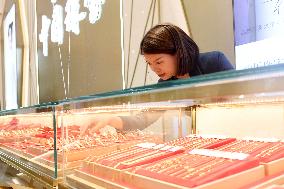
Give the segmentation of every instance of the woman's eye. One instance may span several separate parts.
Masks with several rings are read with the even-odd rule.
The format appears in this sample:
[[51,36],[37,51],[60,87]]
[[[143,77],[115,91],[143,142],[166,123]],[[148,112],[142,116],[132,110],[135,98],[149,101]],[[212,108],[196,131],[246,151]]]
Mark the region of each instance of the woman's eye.
[[158,65],[162,63],[163,62],[156,62],[157,65],[158,63]]

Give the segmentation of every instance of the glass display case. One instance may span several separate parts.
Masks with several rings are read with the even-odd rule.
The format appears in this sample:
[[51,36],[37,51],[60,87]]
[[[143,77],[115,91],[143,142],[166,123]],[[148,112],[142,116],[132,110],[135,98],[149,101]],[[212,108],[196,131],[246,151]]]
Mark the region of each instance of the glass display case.
[[[1,129],[0,134],[0,159],[7,164],[25,174],[28,178],[27,183],[31,180],[41,183],[42,186],[52,187],[57,186],[58,177],[57,170],[58,172],[57,150],[58,144],[56,140],[60,129],[57,129],[56,124],[56,118],[54,104],[45,104],[36,106],[6,111],[2,111],[0,114],[0,125]],[[3,169],[2,175],[7,169]]]
[[30,176],[46,182],[49,186],[75,188],[178,188],[237,188],[261,185],[266,182],[276,184],[269,179],[276,178],[281,181],[276,183],[283,185],[284,165],[284,65],[281,64],[262,68],[223,72],[141,87],[64,100],[47,106],[43,105],[1,113],[1,160]]
[[[65,149],[64,164],[64,184],[72,188],[96,188],[100,187],[111,188],[222,188],[238,188],[258,182],[274,174],[284,174],[283,161],[284,151],[284,116],[283,96],[284,88],[284,65],[278,65],[263,68],[224,72],[187,79],[107,93],[63,101],[57,106],[60,127],[64,128]],[[124,129],[117,130],[110,126],[116,126],[117,117]],[[71,129],[75,124],[81,135],[74,136]]]

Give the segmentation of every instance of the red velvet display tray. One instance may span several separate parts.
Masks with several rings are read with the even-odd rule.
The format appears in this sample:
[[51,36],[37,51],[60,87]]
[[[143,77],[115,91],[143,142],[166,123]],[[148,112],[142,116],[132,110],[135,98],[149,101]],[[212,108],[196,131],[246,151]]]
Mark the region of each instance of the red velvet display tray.
[[[170,162],[171,158],[166,159],[158,162],[135,168],[133,171],[133,173],[141,175],[171,183],[187,187],[194,187],[228,176],[255,167],[259,165],[259,161],[257,159],[239,160],[233,160],[221,158],[203,157],[205,156],[187,154],[187,156],[191,156],[191,161],[187,165],[181,164],[178,170],[174,170],[177,172],[173,172],[173,170],[168,170],[164,172],[159,171],[155,169],[155,165],[160,164]],[[181,154],[178,155],[173,157],[172,156],[173,162],[178,162],[178,156],[181,156]],[[210,167],[209,170],[202,171],[202,167]],[[186,173],[190,176],[185,177]],[[213,162],[217,162],[221,162],[216,164]],[[196,171],[197,170],[201,170],[200,172]],[[180,176],[183,175],[183,177]]]
[[164,144],[168,145],[177,146],[182,146],[186,149],[189,150],[201,148],[204,149],[213,149],[224,145],[233,142],[237,140],[234,138],[219,138],[215,137],[209,138],[208,136],[204,137],[201,135],[190,135],[185,137],[184,137],[173,140],[166,143]]
[[94,160],[95,163],[115,168],[120,169],[125,169],[137,166],[142,165],[156,161],[184,152],[184,149],[179,147],[170,146],[162,145],[155,145],[150,148],[146,148],[139,146],[133,146],[127,149],[121,150],[98,158]]

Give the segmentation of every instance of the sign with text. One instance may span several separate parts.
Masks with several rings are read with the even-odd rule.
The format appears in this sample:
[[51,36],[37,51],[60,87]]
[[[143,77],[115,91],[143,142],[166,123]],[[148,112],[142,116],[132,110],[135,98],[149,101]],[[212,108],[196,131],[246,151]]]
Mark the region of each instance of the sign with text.
[[241,0],[234,0],[234,14],[235,42],[236,64],[236,68],[239,69],[253,68],[275,64],[284,63],[284,55],[283,51],[284,33],[284,0],[249,0],[245,1]]

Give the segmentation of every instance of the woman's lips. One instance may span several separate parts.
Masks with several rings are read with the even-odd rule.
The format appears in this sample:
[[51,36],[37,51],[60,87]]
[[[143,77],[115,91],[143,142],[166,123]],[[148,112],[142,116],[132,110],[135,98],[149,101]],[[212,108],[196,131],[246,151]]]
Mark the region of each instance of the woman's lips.
[[163,76],[164,78],[165,74],[159,74],[161,75],[157,75],[162,78]]

